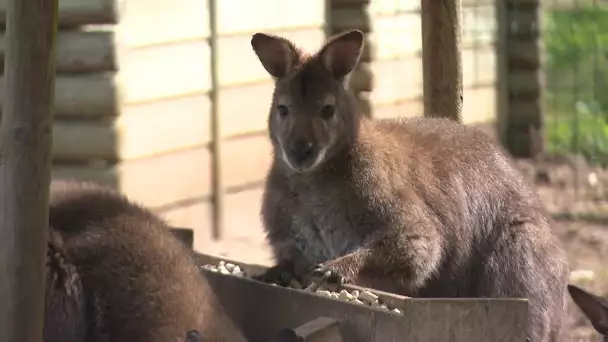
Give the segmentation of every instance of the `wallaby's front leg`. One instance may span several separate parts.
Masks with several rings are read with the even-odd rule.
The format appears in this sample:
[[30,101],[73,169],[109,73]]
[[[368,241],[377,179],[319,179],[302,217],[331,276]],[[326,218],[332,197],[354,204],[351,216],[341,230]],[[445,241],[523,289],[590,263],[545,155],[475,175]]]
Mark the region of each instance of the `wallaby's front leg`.
[[317,281],[330,288],[339,288],[344,282],[351,282],[358,285],[371,287],[389,291],[396,291],[405,295],[414,295],[417,291],[437,269],[442,258],[442,246],[440,237],[437,229],[427,225],[425,228],[394,230],[375,238],[370,244],[342,257],[324,263],[315,267],[309,275],[310,280]]

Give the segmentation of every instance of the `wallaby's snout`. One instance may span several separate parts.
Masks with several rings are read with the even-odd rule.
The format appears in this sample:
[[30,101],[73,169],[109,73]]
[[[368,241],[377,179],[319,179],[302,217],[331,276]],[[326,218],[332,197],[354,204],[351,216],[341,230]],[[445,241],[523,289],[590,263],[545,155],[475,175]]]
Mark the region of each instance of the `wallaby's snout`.
[[316,151],[315,153],[316,148],[315,144],[310,141],[303,139],[296,139],[290,144],[288,157],[295,168],[300,168],[304,164],[310,161],[315,159]]

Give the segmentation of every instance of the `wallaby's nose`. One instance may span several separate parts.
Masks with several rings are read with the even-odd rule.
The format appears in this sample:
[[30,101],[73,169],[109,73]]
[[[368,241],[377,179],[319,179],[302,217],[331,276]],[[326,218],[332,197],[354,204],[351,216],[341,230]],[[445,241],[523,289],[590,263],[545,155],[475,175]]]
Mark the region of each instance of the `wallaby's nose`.
[[312,143],[303,139],[299,139],[294,141],[291,147],[291,151],[292,156],[297,163],[301,163],[311,157],[314,151],[314,147]]

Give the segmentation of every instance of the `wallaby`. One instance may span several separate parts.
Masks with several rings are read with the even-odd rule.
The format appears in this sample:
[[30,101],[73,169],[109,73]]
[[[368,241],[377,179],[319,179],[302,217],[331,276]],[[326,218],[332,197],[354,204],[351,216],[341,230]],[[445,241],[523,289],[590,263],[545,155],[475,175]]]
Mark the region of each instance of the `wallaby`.
[[81,280],[74,265],[70,261],[65,252],[63,241],[58,232],[50,227],[48,234],[46,265],[45,317],[44,324],[44,342],[85,342],[87,324],[86,309],[87,303],[82,286]]
[[603,341],[608,342],[608,300],[590,293],[574,285],[569,284],[567,287],[569,293],[574,302],[581,310],[586,317],[590,320],[592,325],[596,331],[603,335]]
[[[506,153],[482,132],[447,119],[428,118],[375,120],[358,114],[352,95],[345,88],[345,79],[358,63],[363,45],[363,35],[358,29],[333,36],[314,54],[304,52],[288,39],[258,32],[252,36],[251,44],[262,65],[275,81],[268,122],[270,140],[273,146],[274,158],[268,174],[260,214],[277,264],[259,278],[270,283],[293,276],[303,279],[324,274],[339,282],[345,278],[357,284],[409,296],[428,297],[524,297],[530,300],[528,337],[533,341],[555,341],[561,332],[566,313],[568,266],[565,254],[550,228],[550,220],[532,187],[525,182]],[[316,265],[311,272],[305,265]]]
[[[144,207],[135,204],[117,192],[94,184],[71,181],[52,181],[49,214],[50,231],[57,232],[61,241],[61,256],[54,259],[67,261],[53,270],[73,275],[55,283],[55,289],[47,302],[47,313],[65,310],[66,314],[54,318],[57,330],[47,323],[48,335],[63,333],[84,337],[81,341],[93,342],[120,341],[164,342],[175,341],[246,341],[241,332],[226,313],[198,268],[190,251],[171,232],[166,222]],[[58,328],[75,326],[76,332],[57,332]],[[83,319],[86,324],[86,332],[81,332]],[[49,337],[45,342],[60,341]],[[64,298],[72,300],[69,305]]]

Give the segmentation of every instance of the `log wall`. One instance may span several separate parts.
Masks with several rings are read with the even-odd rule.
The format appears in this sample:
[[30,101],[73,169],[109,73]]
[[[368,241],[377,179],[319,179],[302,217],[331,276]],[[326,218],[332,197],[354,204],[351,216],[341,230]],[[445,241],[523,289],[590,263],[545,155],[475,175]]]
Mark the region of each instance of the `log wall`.
[[[114,186],[167,218],[173,226],[196,228],[195,248],[209,240],[212,223],[212,177],[213,155],[209,145],[213,137],[211,89],[210,12],[207,0],[148,1],[140,0],[60,0],[55,104],[54,177],[92,180]],[[367,45],[360,65],[352,75],[349,86],[357,95],[362,110],[378,118],[422,115],[422,80],[420,10],[419,2],[407,0],[262,0],[254,1],[217,0],[217,107],[219,118],[220,155],[223,201],[223,236],[232,239],[260,236],[259,209],[263,181],[271,159],[270,147],[266,134],[266,118],[273,84],[250,47],[251,34],[260,31],[286,36],[307,49],[317,49],[327,35],[355,28],[366,32]],[[495,0],[463,0],[464,123],[491,122],[495,116]],[[0,25],[5,20],[6,0],[0,0]],[[5,45],[4,36],[0,34],[0,59]],[[0,98],[2,102],[4,82],[0,76]]]

